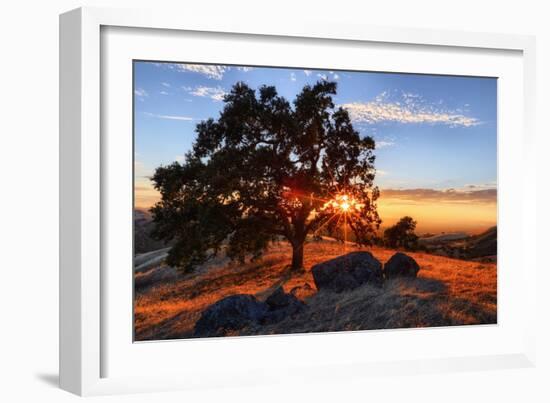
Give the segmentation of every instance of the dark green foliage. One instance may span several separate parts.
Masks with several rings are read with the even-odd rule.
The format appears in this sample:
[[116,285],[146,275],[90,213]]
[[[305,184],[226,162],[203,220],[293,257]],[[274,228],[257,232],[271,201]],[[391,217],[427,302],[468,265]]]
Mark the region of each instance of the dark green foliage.
[[365,207],[348,218],[348,224],[355,234],[358,244],[369,244],[380,223],[376,208],[379,191],[373,184],[374,174],[374,139],[362,136],[355,130],[345,109],[335,107],[331,95],[336,94],[336,83],[322,81],[312,86],[305,86],[292,105],[284,98],[278,95],[275,87],[263,86],[256,92],[243,83],[237,83],[225,98],[225,106],[217,120],[207,119],[196,126],[197,138],[183,165],[177,162],[157,169],[152,179],[162,198],[152,209],[156,228],[154,233],[157,238],[174,242],[168,258],[168,264],[188,269],[203,262],[226,245],[228,257],[241,260],[250,255],[259,257],[272,240],[287,239],[293,247],[292,267],[297,269],[303,265],[303,245],[307,235],[321,227],[334,212],[325,206],[326,201],[338,193],[346,192]]
[[413,232],[415,231],[417,222],[410,216],[405,216],[400,219],[398,223],[384,231],[384,241],[387,246],[393,248],[401,247],[407,249],[417,249],[418,245],[418,236]]

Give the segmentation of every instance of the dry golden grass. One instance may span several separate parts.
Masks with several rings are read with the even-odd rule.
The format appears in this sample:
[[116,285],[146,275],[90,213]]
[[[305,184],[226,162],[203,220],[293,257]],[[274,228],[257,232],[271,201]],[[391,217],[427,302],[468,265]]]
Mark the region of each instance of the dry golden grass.
[[[242,265],[220,263],[199,271],[195,274],[180,277],[166,276],[167,280],[137,290],[134,304],[136,340],[152,340],[190,337],[195,323],[204,309],[222,298],[236,294],[253,294],[262,300],[280,284],[288,292],[295,287],[300,287],[296,295],[307,303],[308,309],[296,316],[272,325],[243,329],[239,335],[268,334],[438,326],[482,324],[496,323],[497,287],[497,272],[495,264],[465,261],[421,253],[409,253],[421,267],[418,278],[387,281],[382,288],[366,285],[350,292],[338,294],[326,292],[317,292],[309,269],[315,264],[358,249],[354,246],[328,241],[306,243],[305,250],[305,273],[290,275],[287,268],[292,251],[285,242],[272,245],[261,261]],[[373,247],[370,251],[384,264],[396,251]],[[169,268],[157,268],[151,270],[172,270]]]

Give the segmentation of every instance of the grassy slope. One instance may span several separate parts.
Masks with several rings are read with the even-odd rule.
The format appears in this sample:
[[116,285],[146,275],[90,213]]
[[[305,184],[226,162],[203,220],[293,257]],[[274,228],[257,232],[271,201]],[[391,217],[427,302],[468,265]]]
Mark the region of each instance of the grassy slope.
[[[496,266],[493,262],[483,264],[421,253],[410,253],[422,267],[417,279],[389,281],[381,288],[366,285],[353,291],[340,294],[317,292],[309,269],[312,265],[357,249],[350,245],[344,246],[331,240],[306,244],[305,251],[306,272],[298,276],[291,277],[285,268],[290,260],[290,248],[286,243],[274,244],[261,261],[243,265],[227,265],[223,260],[199,271],[195,274],[176,278],[172,275],[166,275],[171,268],[156,268],[150,273],[137,273],[136,280],[139,276],[161,273],[165,280],[137,290],[135,304],[136,340],[164,339],[189,337],[202,310],[223,297],[240,293],[253,294],[262,300],[281,283],[286,292],[298,286],[297,296],[307,302],[309,308],[299,315],[273,325],[242,330],[239,334],[267,334],[414,327],[496,323]],[[382,263],[386,262],[395,251],[375,247],[372,252]]]

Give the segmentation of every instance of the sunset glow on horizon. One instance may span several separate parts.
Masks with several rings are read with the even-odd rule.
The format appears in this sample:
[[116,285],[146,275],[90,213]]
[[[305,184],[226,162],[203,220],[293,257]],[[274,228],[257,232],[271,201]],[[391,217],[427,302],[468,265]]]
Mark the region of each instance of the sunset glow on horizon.
[[[381,189],[381,195],[378,201],[378,212],[382,220],[381,229],[385,228],[394,224],[402,217],[406,215],[413,216],[418,222],[417,233],[465,232],[472,234],[480,233],[497,224],[496,191],[482,199],[472,199],[476,196],[466,192],[455,192],[453,199],[444,197],[446,192],[442,192],[441,198],[428,197],[422,198],[417,196],[413,199],[404,191],[396,191],[402,194],[395,196],[396,190],[386,189]],[[142,180],[135,188],[135,208],[148,211],[160,198],[158,192],[146,180]],[[350,210],[352,206],[346,202],[342,202],[339,207],[344,211]],[[391,195],[385,196],[386,191]]]

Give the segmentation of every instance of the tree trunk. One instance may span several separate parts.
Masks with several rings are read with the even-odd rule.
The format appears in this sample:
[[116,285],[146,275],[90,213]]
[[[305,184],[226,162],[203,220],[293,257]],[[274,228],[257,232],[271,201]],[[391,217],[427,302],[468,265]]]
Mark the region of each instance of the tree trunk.
[[294,271],[299,271],[303,270],[304,243],[302,242],[298,242],[300,243],[293,243],[292,246],[292,259],[291,270]]

